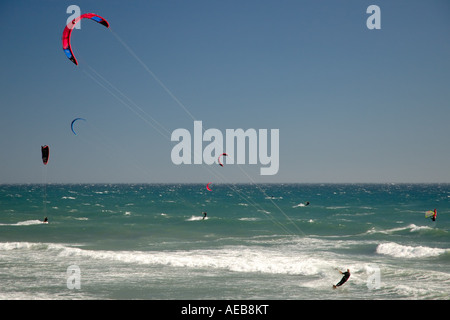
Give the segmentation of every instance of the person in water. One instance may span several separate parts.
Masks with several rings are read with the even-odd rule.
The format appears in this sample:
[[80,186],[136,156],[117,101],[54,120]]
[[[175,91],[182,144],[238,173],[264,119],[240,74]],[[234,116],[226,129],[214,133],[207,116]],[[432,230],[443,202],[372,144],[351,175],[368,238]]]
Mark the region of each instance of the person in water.
[[204,215],[202,220],[204,220],[206,218],[207,214],[207,212],[202,212],[203,216]]
[[48,223],[48,219],[49,218],[45,217],[43,222],[46,223]]
[[433,220],[431,221],[436,221],[437,211],[436,207],[434,210],[434,213],[431,218]]
[[333,285],[334,290],[335,289],[340,286],[341,286],[349,279],[350,275],[350,271],[348,268],[346,272],[343,272],[339,270],[340,273],[344,275],[342,279],[335,285]]

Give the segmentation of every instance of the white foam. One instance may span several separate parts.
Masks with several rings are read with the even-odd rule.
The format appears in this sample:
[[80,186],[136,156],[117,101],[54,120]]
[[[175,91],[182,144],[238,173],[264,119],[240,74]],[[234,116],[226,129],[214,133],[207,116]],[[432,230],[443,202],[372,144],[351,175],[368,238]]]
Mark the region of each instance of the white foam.
[[40,220],[24,220],[26,221],[22,221],[12,224],[0,224],[0,226],[25,226],[32,225],[43,224],[44,222]]
[[438,256],[445,253],[449,251],[450,249],[433,248],[422,246],[407,246],[398,244],[393,242],[385,243],[377,245],[376,253],[380,254],[387,255],[398,258],[418,258]]
[[417,232],[421,230],[430,230],[434,229],[428,226],[417,226],[413,224],[409,225],[408,227],[410,230],[410,232]]
[[188,221],[193,221],[206,220],[209,218],[207,217],[204,218],[203,216],[192,216],[189,218],[185,220]]
[[248,218],[242,217],[244,218],[240,218],[237,220],[244,221],[258,221],[261,219],[257,218],[253,218],[249,217]]
[[289,250],[285,252],[272,248],[249,248],[241,246],[232,246],[216,250],[207,249],[203,250],[171,251],[121,251],[99,250],[89,250],[64,244],[21,242],[2,242],[0,246],[0,251],[35,251],[41,256],[39,252],[46,251],[50,255],[62,258],[77,258],[99,260],[106,260],[130,264],[151,265],[158,265],[187,268],[219,269],[232,272],[251,272],[276,274],[311,275],[321,275],[333,269],[336,263],[328,259],[323,259],[309,255],[295,254]]
[[240,247],[235,247],[217,250],[168,251],[160,252],[151,252],[135,251],[131,252],[123,251],[101,251],[85,250],[77,248],[67,247],[59,253],[59,256],[71,257],[78,256],[131,263],[151,265],[165,265],[174,267],[216,269],[221,269],[233,272],[253,272],[277,274],[316,275],[321,274],[326,270],[331,269],[333,264],[330,261],[306,256],[304,257],[294,256],[287,254],[281,254],[276,250],[260,249],[256,250]]
[[414,224],[410,224],[410,225],[402,227],[394,228],[386,230],[377,230],[374,228],[373,228],[366,232],[369,234],[378,233],[387,234],[391,234],[396,232],[407,231],[409,230],[411,232],[418,232],[422,230],[430,230],[434,229],[428,226],[418,226]]
[[[49,245],[41,243],[23,242],[2,242],[4,243],[0,243],[0,251],[22,250],[35,250],[48,249]],[[60,250],[61,249],[65,248],[63,246],[59,246]],[[54,246],[56,245],[51,245]]]

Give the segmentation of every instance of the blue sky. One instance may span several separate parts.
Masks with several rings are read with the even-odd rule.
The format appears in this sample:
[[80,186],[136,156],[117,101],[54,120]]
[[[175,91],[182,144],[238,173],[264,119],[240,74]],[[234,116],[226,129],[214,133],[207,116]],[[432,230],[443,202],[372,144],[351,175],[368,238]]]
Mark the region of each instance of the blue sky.
[[[446,1],[368,1],[238,0],[96,1],[7,1],[0,2],[0,141],[4,151],[0,155],[0,183],[43,183],[187,182],[450,182],[450,58],[450,3]],[[170,132],[182,127],[193,133],[193,119],[202,120],[204,128],[231,129],[279,129],[280,137],[279,172],[272,176],[260,176],[260,165],[173,165],[170,152],[176,143],[170,140]],[[81,28],[72,33],[72,47],[79,62],[79,67],[69,61],[62,50],[61,36],[68,17],[67,6],[77,4],[83,13],[94,12],[106,18],[111,26],[110,30],[92,21],[82,21]],[[381,30],[368,30],[366,8],[373,3],[381,8]],[[40,145],[50,145],[50,162],[45,168],[40,159]],[[88,120],[76,123],[78,135],[71,133],[70,123],[77,116]]]

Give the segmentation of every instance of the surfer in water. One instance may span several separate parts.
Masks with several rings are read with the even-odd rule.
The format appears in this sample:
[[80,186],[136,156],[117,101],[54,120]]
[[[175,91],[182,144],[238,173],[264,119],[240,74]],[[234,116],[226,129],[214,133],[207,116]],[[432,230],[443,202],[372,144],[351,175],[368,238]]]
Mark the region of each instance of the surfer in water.
[[436,207],[434,210],[434,213],[431,218],[432,221],[436,221],[437,211]]
[[203,216],[203,217],[202,221],[203,220],[206,218],[207,214],[207,212],[202,212]]
[[348,268],[346,272],[343,272],[339,270],[340,273],[344,275],[342,279],[335,285],[333,285],[334,290],[335,289],[340,286],[342,285],[349,279],[350,275],[350,268],[349,270]]
[[43,223],[48,223],[48,219],[46,216],[43,221]]

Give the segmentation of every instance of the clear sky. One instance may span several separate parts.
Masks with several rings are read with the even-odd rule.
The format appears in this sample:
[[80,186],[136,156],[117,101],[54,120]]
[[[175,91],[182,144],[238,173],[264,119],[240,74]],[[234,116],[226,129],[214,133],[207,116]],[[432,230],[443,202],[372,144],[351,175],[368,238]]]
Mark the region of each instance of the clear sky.
[[[40,1],[4,0],[0,3],[0,138],[0,183],[214,182],[450,182],[450,4],[449,0],[411,1],[389,0],[158,0],[136,1],[101,0],[91,1]],[[279,129],[279,170],[276,175],[260,176],[261,165],[176,165],[171,162],[171,150],[177,144],[169,139],[174,129],[185,128],[193,134],[194,119],[203,122],[204,129],[216,128],[225,134],[226,129]],[[77,67],[64,55],[61,42],[62,33],[68,17],[67,6],[78,5],[82,13],[93,12],[106,18],[112,27],[108,29],[86,18],[72,35],[72,47],[79,62]],[[366,22],[371,15],[365,11],[373,3],[381,8],[381,29],[368,30]],[[50,160],[46,167],[40,159],[40,145],[50,145]],[[71,132],[70,123],[76,116],[87,119],[76,123],[77,136]]]

